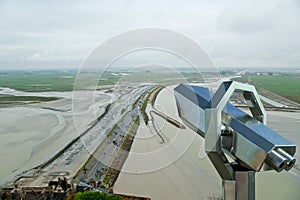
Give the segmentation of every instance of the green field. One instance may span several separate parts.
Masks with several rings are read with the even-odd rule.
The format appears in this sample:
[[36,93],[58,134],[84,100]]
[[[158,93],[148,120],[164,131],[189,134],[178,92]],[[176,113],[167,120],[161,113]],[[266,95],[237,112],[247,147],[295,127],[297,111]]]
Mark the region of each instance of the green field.
[[74,84],[76,83],[75,89],[78,90],[89,88],[96,85],[101,86],[112,85],[118,82],[128,81],[141,82],[153,82],[166,84],[170,83],[202,81],[202,79],[199,74],[188,72],[166,72],[146,71],[126,73],[114,72],[105,72],[100,79],[100,74],[95,73],[91,72],[81,72],[79,77],[77,74],[77,70],[51,70],[47,71],[9,71],[11,72],[0,71],[0,87],[6,87],[18,90],[32,92],[66,91],[72,91],[74,88]]
[[[300,78],[295,77],[291,76],[251,76],[251,82],[255,85],[258,90],[263,89],[268,90],[286,98],[296,102],[300,104]],[[248,78],[248,76],[244,76],[239,78],[235,78],[232,80],[243,82],[247,82]]]
[[17,71],[13,72],[8,72],[4,73],[4,72],[0,73],[0,87],[5,87],[12,88],[18,90],[34,92],[55,91],[71,91],[73,88],[74,77],[74,73],[70,72],[61,72],[59,73],[54,71],[38,72],[22,71],[18,72]]
[[28,96],[20,96],[6,95],[0,94],[0,107],[3,106],[21,105],[27,104],[30,103],[34,103],[45,102],[50,101],[57,100],[60,98],[52,97],[46,97]]
[[[61,91],[72,91],[77,74],[77,70],[69,71],[56,71],[21,71],[4,72],[0,72],[0,87],[6,87],[18,90],[32,92],[38,92]],[[81,80],[79,87],[76,87],[76,89],[83,89],[92,85],[93,83],[98,81],[99,78],[100,77],[92,73],[84,73],[79,76],[81,77],[80,82]],[[102,78],[99,82],[99,85],[108,85],[113,84],[121,78],[108,73],[107,73],[102,76]]]

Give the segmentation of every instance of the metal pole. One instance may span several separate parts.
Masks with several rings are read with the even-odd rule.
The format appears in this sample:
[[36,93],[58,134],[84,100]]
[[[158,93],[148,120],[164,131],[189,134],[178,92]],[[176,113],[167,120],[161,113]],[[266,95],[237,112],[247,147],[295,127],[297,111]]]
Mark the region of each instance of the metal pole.
[[235,200],[235,187],[236,181],[234,180],[223,180],[225,179],[222,180],[223,198],[225,200]]
[[223,196],[224,200],[255,200],[255,171],[236,171],[235,174],[235,180],[224,180],[222,181],[223,189]]
[[235,172],[236,186],[235,184],[236,196],[236,200],[255,200],[255,171],[239,171]]

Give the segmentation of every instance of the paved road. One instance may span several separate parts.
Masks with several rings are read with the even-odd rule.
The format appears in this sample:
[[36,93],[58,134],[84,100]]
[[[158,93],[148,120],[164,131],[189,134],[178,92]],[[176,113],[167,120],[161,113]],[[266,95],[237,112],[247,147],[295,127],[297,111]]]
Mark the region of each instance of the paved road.
[[267,103],[273,105],[271,106],[280,107],[290,107],[288,106],[273,100],[261,95],[259,95],[261,100],[266,102]]
[[[84,178],[86,182],[91,179],[98,180],[100,179],[101,174],[105,172],[112,164],[115,159],[117,152],[119,148],[122,144],[132,125],[136,117],[140,114],[136,107],[132,109],[132,106],[135,101],[141,94],[143,91],[150,90],[154,86],[147,86],[149,87],[144,87],[140,90],[135,91],[131,98],[123,98],[118,101],[124,103],[120,105],[112,111],[110,112],[119,112],[120,110],[124,110],[124,104],[126,108],[125,114],[122,117],[116,124],[117,125],[114,130],[111,137],[106,137],[112,129],[107,130],[105,135],[107,140],[98,148],[94,154],[97,160],[95,165],[91,169],[87,169],[87,173]],[[107,115],[107,117],[111,117],[113,120],[113,115]]]

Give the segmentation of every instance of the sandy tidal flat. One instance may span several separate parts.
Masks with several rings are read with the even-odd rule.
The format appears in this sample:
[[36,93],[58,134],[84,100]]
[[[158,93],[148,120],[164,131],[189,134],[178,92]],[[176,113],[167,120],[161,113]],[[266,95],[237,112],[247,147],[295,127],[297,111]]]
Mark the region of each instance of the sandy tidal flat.
[[[211,164],[204,153],[203,139],[198,136],[189,129],[178,129],[156,116],[154,120],[158,129],[161,131],[166,143],[161,143],[161,139],[157,136],[150,124],[150,129],[144,126],[140,126],[133,144],[132,149],[125,163],[114,188],[114,192],[121,193],[152,197],[150,199],[202,199],[208,197],[221,197],[221,192],[220,181]],[[181,121],[177,115],[177,111],[173,107],[176,101],[172,98],[173,92],[171,87],[162,90],[157,98],[155,106],[168,115],[179,121]]]
[[[77,119],[80,124],[76,127],[74,123],[71,93],[67,92],[65,95],[66,98],[56,101],[30,105],[14,107],[0,109],[0,149],[1,153],[0,160],[1,165],[0,172],[0,184],[2,184],[13,179],[15,175],[36,166],[41,164],[49,159],[62,148],[84,130],[95,120],[95,117],[89,113],[99,115],[104,112],[104,105],[107,105],[112,100],[112,96],[101,93],[97,94],[95,104],[91,105],[86,104],[84,97],[82,100],[78,100],[76,111]],[[64,96],[64,95],[58,92],[57,96]],[[47,95],[45,92],[41,95]],[[55,95],[55,93],[51,93],[50,95]],[[81,96],[85,96],[84,92]]]
[[0,177],[4,177],[12,171],[18,169],[23,164],[30,158],[32,153],[32,149],[37,142],[41,142],[49,137],[64,126],[62,118],[53,112],[50,112],[46,110],[41,110],[36,108],[16,107],[14,108],[4,108],[0,109],[0,150],[2,155],[0,158],[1,168],[0,173]]

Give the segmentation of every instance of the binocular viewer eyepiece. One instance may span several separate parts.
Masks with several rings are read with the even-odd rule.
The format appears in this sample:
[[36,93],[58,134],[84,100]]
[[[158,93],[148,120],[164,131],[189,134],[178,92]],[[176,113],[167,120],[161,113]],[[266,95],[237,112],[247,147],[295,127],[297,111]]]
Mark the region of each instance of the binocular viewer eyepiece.
[[288,171],[289,170],[293,167],[296,161],[293,157],[282,149],[280,148],[271,151],[268,155],[266,159],[266,163],[272,168],[276,170],[278,172],[282,171],[284,169]]

